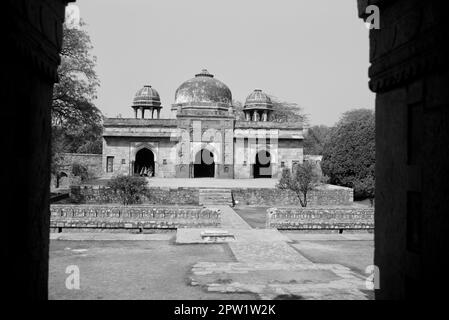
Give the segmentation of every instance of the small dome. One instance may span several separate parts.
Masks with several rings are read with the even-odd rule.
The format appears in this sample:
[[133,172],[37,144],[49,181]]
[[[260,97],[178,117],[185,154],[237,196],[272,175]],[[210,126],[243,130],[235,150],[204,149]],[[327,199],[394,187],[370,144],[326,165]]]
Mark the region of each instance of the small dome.
[[159,93],[153,88],[149,85],[145,85],[144,87],[137,91],[133,100],[133,104],[132,107],[135,108],[141,107],[148,108],[156,108],[161,107],[161,103]]
[[186,81],[176,90],[175,97],[175,102],[174,106],[213,106],[229,108],[232,104],[232,95],[230,89],[222,82],[214,78],[214,75],[210,74],[205,68],[200,73],[196,74],[194,78]]
[[269,96],[261,90],[259,89],[255,89],[247,98],[245,102],[244,109],[271,109],[273,108],[273,104]]

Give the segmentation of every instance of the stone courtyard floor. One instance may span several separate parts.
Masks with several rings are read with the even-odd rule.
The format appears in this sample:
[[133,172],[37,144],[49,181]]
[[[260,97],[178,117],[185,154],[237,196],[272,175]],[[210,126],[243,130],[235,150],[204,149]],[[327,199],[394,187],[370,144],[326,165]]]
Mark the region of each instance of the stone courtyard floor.
[[[332,299],[373,299],[372,291],[366,290],[364,269],[373,262],[373,234],[306,234],[294,231],[280,232],[274,229],[254,229],[242,214],[238,215],[232,208],[224,206],[222,210],[222,228],[235,235],[235,240],[225,243],[201,244],[200,229],[181,229],[171,232],[151,234],[110,234],[104,233],[52,234],[50,248],[50,272],[49,289],[50,299]],[[77,265],[80,270],[81,290],[69,290],[65,288],[66,268],[70,265]]]

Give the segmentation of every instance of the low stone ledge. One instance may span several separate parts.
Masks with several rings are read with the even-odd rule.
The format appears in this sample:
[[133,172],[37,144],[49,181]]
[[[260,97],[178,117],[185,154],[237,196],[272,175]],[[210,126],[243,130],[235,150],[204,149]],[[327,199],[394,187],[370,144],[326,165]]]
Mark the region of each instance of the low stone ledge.
[[145,206],[89,205],[53,204],[50,207],[50,228],[78,228],[119,229],[138,229],[181,228],[186,227],[195,228],[220,226],[221,220],[221,213],[219,209],[200,207],[157,207]]
[[271,208],[267,210],[266,227],[286,230],[290,229],[303,230],[366,230],[374,229],[374,207],[354,207],[350,206],[346,207],[324,207],[288,208],[284,207],[276,208]]

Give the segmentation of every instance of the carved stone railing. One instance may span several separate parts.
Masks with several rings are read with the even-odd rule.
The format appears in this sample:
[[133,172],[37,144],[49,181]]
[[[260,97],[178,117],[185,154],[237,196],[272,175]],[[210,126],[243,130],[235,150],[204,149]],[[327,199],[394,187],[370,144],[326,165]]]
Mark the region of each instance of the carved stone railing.
[[220,210],[212,208],[194,207],[178,207],[174,206],[158,207],[139,205],[126,206],[114,205],[76,205],[54,204],[50,206],[51,219],[50,224],[51,228],[86,228],[109,229],[161,229],[187,227],[201,227],[220,226],[221,214]]
[[288,229],[309,230],[367,230],[374,229],[374,207],[343,207],[319,208],[271,208],[267,210],[266,228]]

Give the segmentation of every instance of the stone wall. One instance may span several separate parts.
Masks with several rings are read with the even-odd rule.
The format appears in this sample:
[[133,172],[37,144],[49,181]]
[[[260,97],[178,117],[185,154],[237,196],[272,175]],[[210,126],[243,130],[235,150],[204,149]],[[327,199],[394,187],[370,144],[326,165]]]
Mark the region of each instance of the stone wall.
[[[294,192],[286,190],[263,188],[236,188],[232,190],[234,204],[254,206],[280,206],[291,205],[295,206],[299,205],[299,200]],[[199,205],[199,188],[172,188],[150,187],[142,199],[141,203],[150,204],[175,205]],[[308,202],[310,206],[333,205],[349,205],[353,203],[353,189],[329,185],[324,185],[310,192],[308,196]],[[121,201],[114,192],[106,186],[90,185],[84,185],[80,186],[72,186],[70,192],[70,198],[72,202],[77,203],[94,204],[117,203]]]
[[339,206],[341,207],[324,208],[326,207],[318,208],[271,208],[267,210],[267,228],[287,229],[308,230],[374,230],[374,208],[370,207],[347,207]]
[[102,160],[102,154],[92,154],[70,153],[62,153],[62,164],[66,166],[70,166],[70,170],[73,164],[77,163],[87,168],[90,174],[91,174],[95,177],[99,177],[103,175]]
[[[232,189],[233,200],[240,205],[256,205],[265,206],[288,205],[299,205],[299,200],[294,192],[287,190],[260,188],[249,188],[245,189]],[[308,195],[308,205],[312,206],[325,205],[350,205],[353,201],[353,189],[329,185],[325,185],[311,191]]]
[[135,205],[131,206],[103,205],[80,205],[52,204],[50,207],[51,216],[50,221],[50,227],[60,231],[65,228],[79,228],[84,229],[88,228],[103,229],[137,229],[143,231],[143,229],[170,229],[182,227],[216,227],[220,225],[221,217],[221,212],[217,209],[198,207],[156,207]]
[[[142,200],[142,203],[149,204],[176,205],[198,205],[199,194],[199,190],[194,188],[155,188],[148,188],[148,189]],[[70,197],[73,202],[78,203],[95,204],[116,203],[120,203],[120,200],[114,192],[114,191],[105,186],[94,186],[85,185],[81,186],[72,186],[70,190]]]
[[61,158],[60,163],[58,170],[59,179],[55,174],[51,174],[51,188],[54,189],[56,188],[67,189],[72,185],[79,185],[81,182],[81,177],[74,176],[72,172],[72,168],[74,164],[79,164],[87,168],[89,176],[93,178],[101,177],[103,173],[102,162],[102,154],[92,154],[70,153],[60,153]]

